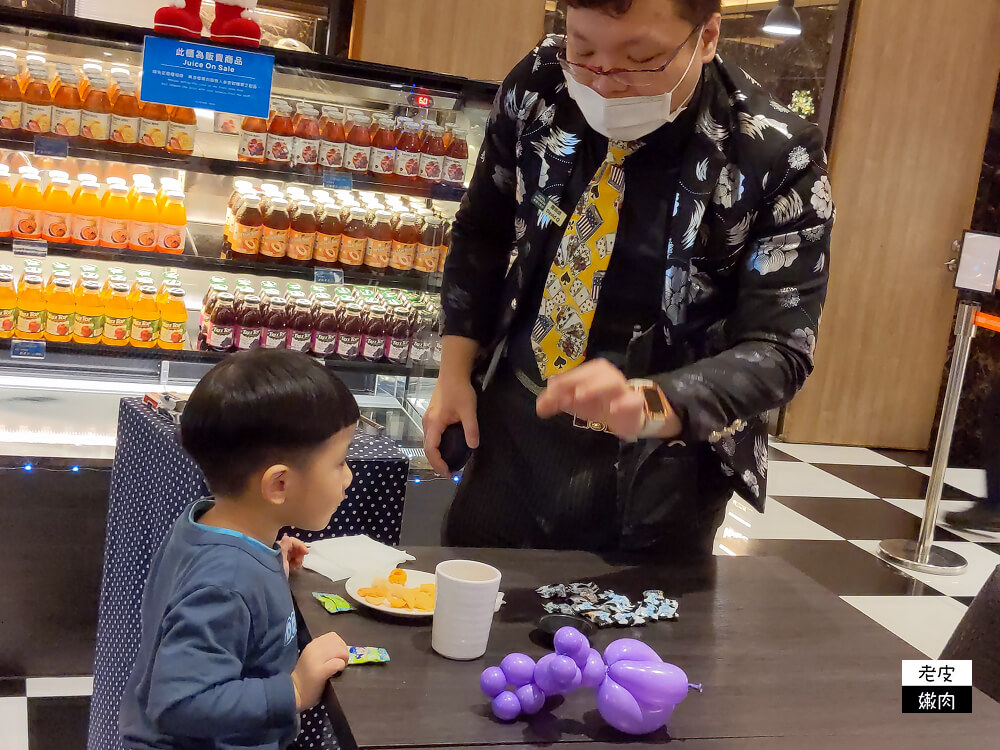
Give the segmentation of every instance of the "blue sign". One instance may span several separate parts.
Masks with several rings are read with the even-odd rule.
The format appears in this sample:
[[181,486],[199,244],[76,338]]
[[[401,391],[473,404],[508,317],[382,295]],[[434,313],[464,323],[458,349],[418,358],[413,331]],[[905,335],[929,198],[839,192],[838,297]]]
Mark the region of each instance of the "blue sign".
[[43,340],[33,340],[13,339],[11,343],[11,359],[34,360],[44,360],[46,353],[46,342]]
[[326,170],[323,174],[323,186],[327,188],[349,190],[353,190],[353,181],[352,176],[348,173]]
[[274,62],[273,57],[240,49],[227,49],[179,40],[147,36],[145,40],[141,86],[141,100],[171,105],[202,108],[247,116],[267,118],[269,114]]
[[34,141],[34,152],[35,156],[45,156],[63,158],[68,157],[68,141],[64,138],[58,138],[36,135]]
[[17,256],[40,257],[46,257],[48,253],[48,243],[43,240],[34,240],[15,238],[13,241],[13,253]]
[[316,268],[314,274],[314,283],[321,284],[331,284],[338,285],[343,284],[345,279],[343,270],[339,269]]

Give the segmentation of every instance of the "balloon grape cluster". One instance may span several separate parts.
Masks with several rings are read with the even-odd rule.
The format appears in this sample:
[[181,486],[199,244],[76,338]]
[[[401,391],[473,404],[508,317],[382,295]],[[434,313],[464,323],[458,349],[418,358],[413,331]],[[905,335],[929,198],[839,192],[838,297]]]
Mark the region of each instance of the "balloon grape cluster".
[[485,669],[480,676],[480,688],[491,699],[493,715],[504,721],[512,721],[523,715],[534,715],[542,709],[547,698],[571,693],[581,688],[596,689],[597,710],[609,725],[627,734],[642,735],[666,726],[676,706],[684,700],[691,688],[701,690],[701,686],[691,685],[682,669],[664,662],[646,643],[632,639],[619,639],[610,644],[602,654],[591,646],[586,636],[574,627],[562,627],[554,636],[555,651],[536,661],[523,653],[511,653],[497,666]]

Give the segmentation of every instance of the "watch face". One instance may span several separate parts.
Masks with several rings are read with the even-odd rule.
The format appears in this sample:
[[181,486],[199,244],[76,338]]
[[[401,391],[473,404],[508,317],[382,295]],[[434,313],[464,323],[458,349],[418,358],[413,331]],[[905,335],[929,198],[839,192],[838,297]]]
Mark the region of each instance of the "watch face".
[[656,388],[645,388],[643,392],[646,407],[650,415],[654,417],[665,414],[665,410],[663,402]]

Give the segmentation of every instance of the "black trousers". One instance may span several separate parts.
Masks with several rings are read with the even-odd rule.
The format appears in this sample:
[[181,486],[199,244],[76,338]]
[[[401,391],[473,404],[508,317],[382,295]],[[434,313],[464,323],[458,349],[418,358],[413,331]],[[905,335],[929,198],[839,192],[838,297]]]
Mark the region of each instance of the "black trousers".
[[[624,448],[614,435],[577,428],[567,414],[547,420],[538,419],[535,409],[536,396],[518,381],[508,364],[502,363],[496,376],[479,399],[480,444],[466,470],[445,522],[444,543],[451,546],[586,550],[597,552],[650,552],[658,557],[683,558],[711,555],[715,535],[733,491],[710,447],[704,444],[685,450],[676,471],[644,473],[653,482],[634,503],[623,501],[635,480],[635,473],[621,471],[637,462],[628,452],[640,450],[643,443]],[[649,518],[655,518],[657,533],[648,539],[635,532]],[[661,477],[684,486],[656,487]]]

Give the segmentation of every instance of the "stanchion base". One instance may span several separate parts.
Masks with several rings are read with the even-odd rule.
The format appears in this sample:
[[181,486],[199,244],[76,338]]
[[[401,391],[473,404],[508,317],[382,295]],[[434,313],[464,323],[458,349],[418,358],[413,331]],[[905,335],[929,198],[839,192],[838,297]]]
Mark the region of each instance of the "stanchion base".
[[880,555],[893,563],[914,571],[942,575],[959,575],[965,572],[968,566],[966,559],[961,555],[950,550],[939,546],[932,546],[929,552],[928,559],[924,562],[919,561],[917,542],[910,540],[897,539],[882,541],[879,546]]

